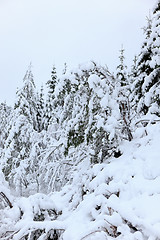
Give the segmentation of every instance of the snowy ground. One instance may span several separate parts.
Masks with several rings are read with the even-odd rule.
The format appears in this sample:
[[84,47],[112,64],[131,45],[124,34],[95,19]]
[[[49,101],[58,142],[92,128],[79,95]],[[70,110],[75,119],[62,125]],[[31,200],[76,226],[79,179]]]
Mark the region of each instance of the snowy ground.
[[[118,158],[112,158],[101,164],[96,164],[91,168],[87,162],[83,162],[79,165],[72,184],[64,187],[61,192],[53,193],[48,195],[40,194],[33,195],[28,198],[14,198],[4,189],[8,188],[3,185],[0,190],[5,192],[12,202],[13,208],[1,206],[0,213],[0,239],[26,239],[22,236],[28,235],[28,239],[33,239],[33,234],[36,230],[37,239],[41,240],[46,239],[52,233],[56,240],[55,233],[62,236],[58,239],[69,240],[110,240],[115,238],[118,240],[156,240],[160,239],[160,153],[159,149],[160,143],[160,123],[150,125],[149,123],[147,127],[138,127],[134,134],[134,140],[131,142],[124,142],[120,147],[121,152],[123,152],[122,156]],[[56,232],[52,231],[54,229],[58,230]]]

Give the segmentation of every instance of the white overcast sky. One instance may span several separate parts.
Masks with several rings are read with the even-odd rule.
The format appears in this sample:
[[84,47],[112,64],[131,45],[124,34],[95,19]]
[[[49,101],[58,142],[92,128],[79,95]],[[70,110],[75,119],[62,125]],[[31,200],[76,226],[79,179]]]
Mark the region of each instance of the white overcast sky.
[[111,73],[115,69],[118,63],[119,50],[123,44],[126,56],[126,61],[130,64],[135,54],[139,52],[140,47],[143,40],[143,33],[142,28],[146,22],[145,18],[149,13],[149,9],[152,9],[157,0],[0,0],[0,102],[6,100],[9,105],[14,103],[16,89],[22,85],[24,75],[30,62],[32,62],[35,82],[39,86],[50,78],[50,72],[54,63],[58,69],[62,68],[65,61],[69,67],[75,67],[79,64],[93,59],[94,60],[103,64],[107,64]]

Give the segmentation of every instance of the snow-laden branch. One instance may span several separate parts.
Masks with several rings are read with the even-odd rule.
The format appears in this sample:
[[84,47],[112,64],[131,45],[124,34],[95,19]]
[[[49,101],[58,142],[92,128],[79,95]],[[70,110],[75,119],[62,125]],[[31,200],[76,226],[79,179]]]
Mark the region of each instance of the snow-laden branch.
[[43,230],[45,234],[46,234],[52,230],[65,231],[66,227],[64,223],[64,222],[56,220],[54,221],[46,221],[42,222],[34,221],[29,221],[28,224],[26,220],[22,220],[16,224],[16,228],[19,229],[14,235],[13,238],[13,240],[19,240],[23,238],[25,236],[27,236],[34,232],[38,230]]

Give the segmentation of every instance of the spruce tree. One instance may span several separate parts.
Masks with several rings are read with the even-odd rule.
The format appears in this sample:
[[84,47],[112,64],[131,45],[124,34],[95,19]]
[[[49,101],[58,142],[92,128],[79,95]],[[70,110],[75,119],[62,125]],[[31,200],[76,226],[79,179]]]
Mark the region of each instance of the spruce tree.
[[144,28],[145,40],[142,46],[141,51],[138,57],[137,68],[137,75],[135,78],[133,85],[133,99],[132,106],[133,104],[133,108],[139,115],[142,111],[145,115],[147,113],[148,109],[149,108],[145,105],[143,95],[144,97],[143,89],[142,91],[142,86],[144,82],[146,77],[150,74],[151,70],[151,68],[149,64],[148,64],[152,57],[151,54],[151,45],[147,43],[150,37],[152,25],[152,20],[151,18],[147,18],[147,26]]
[[160,85],[159,87],[160,71],[160,64],[159,60],[160,58],[160,48],[159,44],[160,34],[160,21],[159,17],[160,9],[160,1],[158,1],[155,8],[153,12],[153,17],[147,19],[148,23],[145,29],[145,40],[142,46],[141,52],[139,56],[138,63],[138,73],[134,80],[133,87],[133,107],[139,115],[148,114],[155,114],[160,116],[160,110],[159,105],[160,107],[159,93]]
[[134,79],[138,76],[137,68],[137,64],[138,58],[135,54],[131,68],[131,71],[129,77],[130,78],[129,82],[132,83],[133,83]]
[[[73,153],[73,149],[83,149],[83,147],[88,146],[88,155],[92,163],[101,162],[107,156],[109,157],[114,151],[117,145],[118,137],[116,128],[118,123],[119,113],[118,105],[116,103],[113,97],[110,97],[113,91],[112,86],[112,76],[108,74],[108,70],[93,62],[92,62],[86,66],[81,65],[76,69],[61,78],[59,84],[55,89],[57,95],[55,100],[57,104],[55,110],[58,114],[59,118],[59,124],[64,131],[65,155],[68,156]],[[111,127],[113,118],[115,127]],[[112,113],[111,106],[115,108]]]
[[151,71],[147,77],[146,77],[144,82],[142,86],[142,90],[144,94],[144,100],[145,104],[148,108],[149,113],[158,115],[160,118],[160,97],[159,93],[160,89],[160,43],[159,45],[160,39],[160,16],[159,18],[160,12],[160,1],[158,1],[155,8],[153,12],[153,16],[152,31],[151,33],[148,41],[151,46],[151,51],[152,57],[149,61],[149,66],[150,64]]
[[121,116],[122,134],[130,141],[133,139],[130,127],[130,121],[131,123],[130,114],[130,103],[129,99],[130,93],[130,87],[129,76],[127,72],[127,67],[125,64],[125,60],[124,51],[123,45],[120,51],[120,53],[119,60],[120,58],[120,63],[117,68],[116,81],[116,85],[115,85],[117,93],[117,99]]
[[37,131],[38,131],[37,121],[36,116],[36,95],[35,91],[36,87],[35,85],[33,76],[32,71],[32,65],[30,64],[26,73],[23,80],[23,84],[22,88],[17,91],[17,98],[14,107],[15,110],[17,115],[21,115],[21,114],[27,117],[28,121],[32,124],[34,129]]
[[27,188],[29,184],[28,179],[27,181],[29,170],[29,156],[33,138],[32,137],[33,130],[31,125],[28,121],[27,117],[23,115],[19,115],[19,116],[15,114],[12,118],[9,124],[9,129],[8,136],[6,140],[2,158],[3,164],[3,171],[6,178],[9,182],[12,187],[22,194],[22,190],[23,188]]
[[47,84],[48,90],[48,92],[53,99],[54,99],[54,95],[53,95],[57,80],[57,74],[55,65],[54,64],[51,72],[51,80],[48,80],[46,84]]
[[9,123],[11,120],[13,112],[13,109],[6,104],[6,102],[0,104],[0,157],[4,148],[5,142],[7,138],[8,134],[8,127]]
[[30,153],[35,140],[37,132],[39,132],[39,123],[37,117],[37,100],[35,92],[35,84],[33,79],[33,75],[31,69],[31,64],[27,71],[23,80],[23,85],[21,89],[17,93],[17,99],[14,107],[14,111],[11,119],[8,125],[8,131],[3,153],[2,157],[3,161],[3,171],[11,186],[16,188],[22,193],[23,189],[28,187],[30,184]]
[[46,86],[47,84],[48,92],[47,97],[45,105],[45,113],[44,126],[45,130],[47,130],[49,126],[52,122],[54,118],[54,102],[55,96],[54,94],[55,88],[57,84],[58,79],[57,78],[57,74],[55,65],[54,64],[51,72],[51,80],[47,81]]
[[41,86],[40,92],[41,93],[37,92],[36,105],[36,115],[37,127],[37,131],[40,132],[46,127],[44,127],[45,117],[45,106],[44,97],[43,86]]
[[121,88],[122,87],[128,85],[127,70],[127,66],[125,64],[125,58],[124,54],[125,50],[122,45],[122,48],[120,50],[120,55],[119,57],[120,63],[117,67],[117,71],[116,76],[118,80],[118,82]]

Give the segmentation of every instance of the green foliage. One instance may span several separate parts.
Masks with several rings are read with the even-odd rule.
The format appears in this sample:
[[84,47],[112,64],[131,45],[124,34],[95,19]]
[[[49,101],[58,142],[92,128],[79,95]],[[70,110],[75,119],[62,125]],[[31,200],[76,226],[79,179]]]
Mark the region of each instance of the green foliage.
[[57,81],[57,74],[55,65],[54,64],[52,69],[51,76],[51,80],[48,80],[47,83],[46,83],[49,90],[48,91],[50,97],[53,98],[54,98],[54,93],[53,95],[54,91]]
[[116,76],[119,81],[121,87],[126,86],[127,84],[127,71],[126,73],[127,67],[124,62],[125,58],[124,53],[125,49],[124,51],[123,45],[120,51],[120,53],[119,60],[120,58],[120,63],[117,67],[117,74]]

